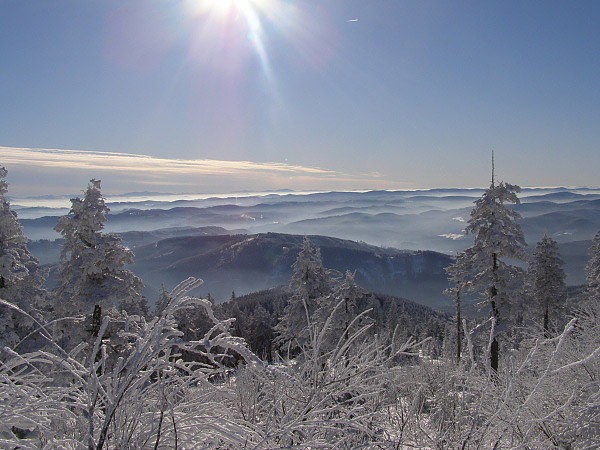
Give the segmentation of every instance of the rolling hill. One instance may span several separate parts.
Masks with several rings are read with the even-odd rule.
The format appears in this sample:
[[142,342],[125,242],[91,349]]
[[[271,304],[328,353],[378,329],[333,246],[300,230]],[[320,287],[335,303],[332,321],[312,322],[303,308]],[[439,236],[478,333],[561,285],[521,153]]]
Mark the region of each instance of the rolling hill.
[[[192,236],[165,239],[136,249],[136,262],[133,270],[144,279],[149,289],[158,289],[161,282],[169,287],[190,276],[196,276],[206,280],[202,290],[221,300],[229,298],[232,291],[243,294],[287,283],[291,274],[291,267],[302,245],[302,236],[277,233],[262,233],[254,235]],[[444,268],[451,262],[451,256],[431,251],[404,251],[377,247],[363,243],[322,236],[309,236],[314,245],[320,247],[324,265],[339,272],[356,271],[357,283],[369,290],[408,298],[433,307],[443,307],[448,302],[442,293],[447,284]]]

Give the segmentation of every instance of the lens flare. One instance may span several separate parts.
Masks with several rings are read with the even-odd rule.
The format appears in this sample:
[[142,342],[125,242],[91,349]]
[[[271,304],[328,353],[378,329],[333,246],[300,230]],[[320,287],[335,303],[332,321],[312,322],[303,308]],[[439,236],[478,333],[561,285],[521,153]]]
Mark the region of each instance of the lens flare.
[[203,63],[221,69],[226,72],[236,71],[247,58],[249,49],[258,58],[263,72],[268,81],[272,81],[272,74],[265,41],[265,34],[262,21],[271,0],[190,0],[186,5],[190,17],[198,18],[198,29],[195,48],[191,57],[201,59]]

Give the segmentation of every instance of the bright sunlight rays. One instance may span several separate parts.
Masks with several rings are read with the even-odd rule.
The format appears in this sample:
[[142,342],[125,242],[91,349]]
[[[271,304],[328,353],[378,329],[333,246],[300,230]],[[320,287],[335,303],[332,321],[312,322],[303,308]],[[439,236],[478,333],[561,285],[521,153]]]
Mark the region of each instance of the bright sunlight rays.
[[[262,21],[271,6],[271,12],[274,8],[273,1],[269,0],[196,0],[188,2],[187,9],[192,16],[208,17],[208,21],[203,22],[200,39],[210,40],[217,36],[221,41],[218,46],[228,52],[240,53],[249,45],[259,59],[264,74],[268,81],[273,81],[265,43],[265,34]],[[235,58],[236,55],[220,55],[225,59]]]

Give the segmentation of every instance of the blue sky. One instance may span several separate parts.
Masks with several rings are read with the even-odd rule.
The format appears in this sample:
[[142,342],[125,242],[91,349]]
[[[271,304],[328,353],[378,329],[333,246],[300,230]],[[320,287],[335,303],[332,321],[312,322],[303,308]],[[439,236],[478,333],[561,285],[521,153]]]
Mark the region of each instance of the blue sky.
[[[599,185],[600,157],[600,1],[565,2],[473,2],[374,0],[293,1],[289,0],[87,0],[0,0],[0,163],[8,167],[12,191],[19,193],[74,192],[91,177],[102,178],[108,191],[152,190],[213,192],[242,189],[341,189],[480,186],[487,184],[490,150],[495,148],[500,178],[522,185]],[[122,177],[135,158],[106,157],[110,164],[81,163],[87,151],[145,155],[153,162],[145,172]],[[175,160],[204,161],[199,169],[177,172]],[[28,148],[69,150],[73,152],[44,152],[26,153]]]

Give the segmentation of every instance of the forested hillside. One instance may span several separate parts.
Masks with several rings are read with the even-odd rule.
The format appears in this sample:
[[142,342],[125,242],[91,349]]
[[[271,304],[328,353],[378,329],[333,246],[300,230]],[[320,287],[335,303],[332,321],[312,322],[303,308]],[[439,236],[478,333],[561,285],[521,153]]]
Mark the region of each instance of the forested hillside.
[[[448,337],[451,320],[450,316],[437,312],[430,308],[406,299],[360,290],[354,304],[356,314],[364,312],[366,317],[371,323],[371,328],[388,339],[396,333],[395,337],[400,343],[412,338],[420,341],[430,337],[431,341],[427,344],[427,352],[435,354],[441,353],[443,345],[448,345]],[[216,307],[223,317],[231,317],[236,319],[233,329],[234,334],[243,337],[254,352],[272,363],[276,328],[293,296],[293,292],[287,287],[278,287],[241,296],[234,296],[227,302]]]
[[[292,272],[291,267],[301,248],[303,236],[274,233],[257,234],[232,234],[223,229],[213,227],[192,229],[169,229],[150,232],[128,232],[119,234],[125,244],[134,251],[136,258],[130,269],[146,282],[142,292],[153,302],[162,285],[172,288],[182,279],[192,276],[205,278],[205,283],[200,289],[204,295],[209,293],[219,302],[228,299],[232,290],[242,294],[286,284]],[[405,251],[383,248],[357,242],[321,236],[310,236],[311,241],[320,247],[325,265],[342,273],[347,270],[356,271],[357,282],[367,289],[391,295],[403,296],[429,306],[443,309],[448,305],[442,291],[449,286],[444,269],[452,261],[450,256],[430,251]],[[63,240],[49,241],[45,240],[29,243],[30,251],[42,262],[53,265],[58,262]],[[54,281],[54,272],[51,272],[50,282]]]

